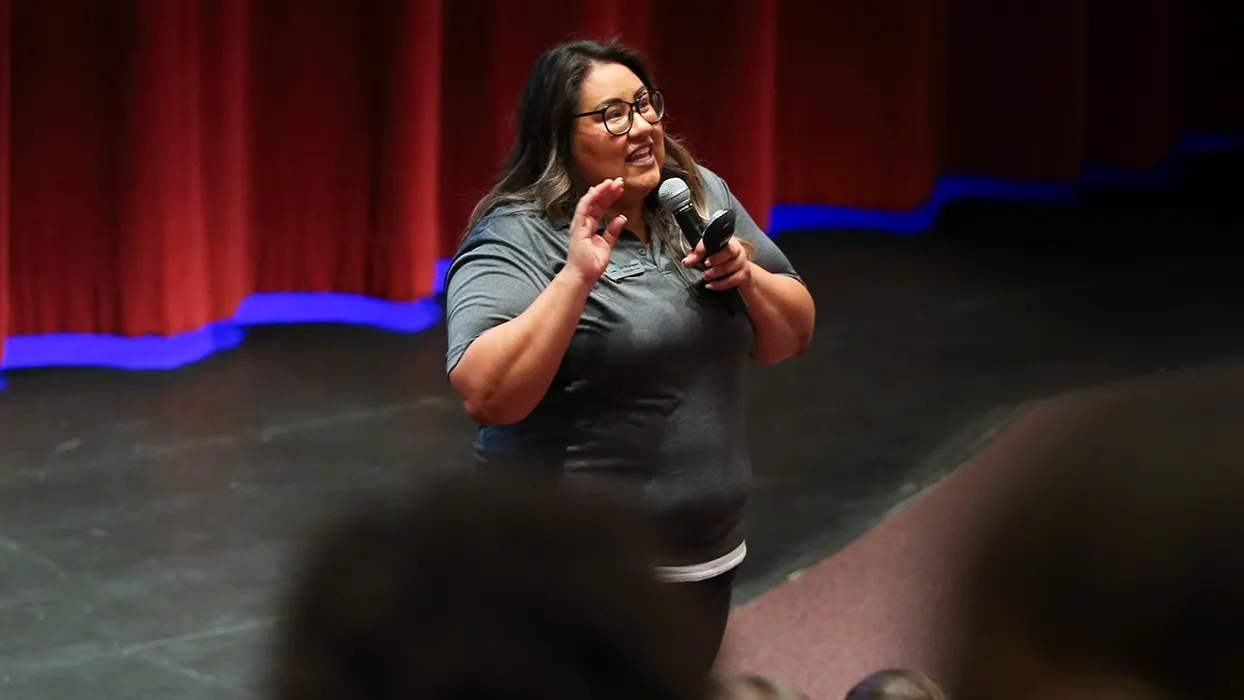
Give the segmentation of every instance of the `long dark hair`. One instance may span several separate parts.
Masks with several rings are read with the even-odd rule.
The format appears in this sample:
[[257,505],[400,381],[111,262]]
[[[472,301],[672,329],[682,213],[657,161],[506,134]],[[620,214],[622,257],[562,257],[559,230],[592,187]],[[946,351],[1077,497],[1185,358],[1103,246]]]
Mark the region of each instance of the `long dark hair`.
[[[481,198],[471,215],[467,228],[467,234],[486,216],[499,207],[517,203],[523,211],[543,211],[557,226],[569,222],[578,200],[592,183],[586,183],[578,172],[571,150],[573,115],[578,112],[581,85],[594,65],[614,63],[626,66],[650,89],[656,89],[652,74],[637,52],[618,43],[581,40],[558,45],[541,55],[533,65],[518,108],[516,138],[492,189]],[[686,146],[666,132],[664,136],[666,158],[661,177],[680,177],[690,186],[693,204],[703,219],[708,216],[705,188],[694,158]],[[644,216],[652,216],[658,209],[655,190],[647,197]]]

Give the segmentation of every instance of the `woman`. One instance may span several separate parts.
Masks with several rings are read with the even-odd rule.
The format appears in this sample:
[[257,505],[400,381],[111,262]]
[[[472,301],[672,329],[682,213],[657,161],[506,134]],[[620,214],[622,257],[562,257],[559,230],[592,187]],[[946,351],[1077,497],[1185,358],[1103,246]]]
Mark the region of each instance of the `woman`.
[[[583,41],[554,47],[535,63],[519,107],[517,138],[495,187],[479,202],[447,276],[448,381],[479,426],[475,459],[482,469],[520,469],[581,481],[639,499],[660,519],[667,546],[662,578],[686,584],[713,612],[704,658],[710,666],[720,646],[729,610],[733,573],[746,554],[741,518],[750,477],[744,426],[744,374],[749,358],[769,365],[803,353],[813,333],[814,308],[811,296],[782,252],[764,235],[719,177],[696,164],[688,150],[663,130],[664,100],[637,54],[617,45]],[[699,215],[731,207],[738,217],[736,235],[727,248],[705,261],[702,246],[690,251],[672,216],[660,209],[656,189],[669,176],[687,181]],[[749,305],[746,314],[731,315],[718,291],[739,288]]]

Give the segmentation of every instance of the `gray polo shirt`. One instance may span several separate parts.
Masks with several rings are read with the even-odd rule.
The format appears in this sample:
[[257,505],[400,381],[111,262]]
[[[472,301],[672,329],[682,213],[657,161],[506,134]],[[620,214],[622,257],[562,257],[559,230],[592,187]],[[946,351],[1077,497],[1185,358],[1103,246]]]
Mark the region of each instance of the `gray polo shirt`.
[[[517,424],[481,427],[474,447],[478,468],[525,469],[577,480],[639,498],[663,520],[669,541],[668,566],[698,564],[729,553],[743,542],[742,511],[752,474],[746,447],[744,380],[754,333],[746,314],[731,315],[717,292],[696,289],[687,279],[680,260],[666,255],[661,245],[645,246],[633,233],[624,232],[615,246],[609,267],[589,296],[576,331],[548,393],[531,414]],[[492,213],[466,236],[447,273],[448,372],[453,369],[473,340],[488,329],[518,316],[531,304],[564,265],[568,248],[568,228],[554,226],[544,215],[509,208]],[[718,176],[703,168],[710,211],[732,207],[737,215],[736,235],[757,245],[756,263],[772,272],[799,278],[784,254],[758,227]]]

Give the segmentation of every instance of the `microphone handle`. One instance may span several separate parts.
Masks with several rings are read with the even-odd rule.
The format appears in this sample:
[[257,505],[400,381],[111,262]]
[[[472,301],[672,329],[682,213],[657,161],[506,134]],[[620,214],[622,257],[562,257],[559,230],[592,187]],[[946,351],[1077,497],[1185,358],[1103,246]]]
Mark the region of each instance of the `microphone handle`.
[[717,293],[723,294],[727,308],[731,314],[735,315],[746,312],[748,308],[747,302],[741,291],[738,287],[733,287]]
[[689,246],[693,250],[698,245],[702,237],[704,225],[700,220],[691,206],[686,206],[676,210],[674,213],[676,220]]
[[[748,307],[746,300],[738,286],[716,292],[723,295],[728,309],[731,313],[736,315],[747,311]],[[715,250],[711,251],[706,250],[706,257],[710,256],[718,252],[725,247],[729,239],[725,239],[721,243]]]
[[[688,206],[677,209],[674,213],[677,222],[690,248],[694,250],[702,238],[704,226],[692,207]],[[736,287],[716,293],[723,294],[727,308],[733,315],[746,312],[748,305],[740,290]],[[716,250],[706,253],[710,255],[719,251],[727,242],[723,240]]]

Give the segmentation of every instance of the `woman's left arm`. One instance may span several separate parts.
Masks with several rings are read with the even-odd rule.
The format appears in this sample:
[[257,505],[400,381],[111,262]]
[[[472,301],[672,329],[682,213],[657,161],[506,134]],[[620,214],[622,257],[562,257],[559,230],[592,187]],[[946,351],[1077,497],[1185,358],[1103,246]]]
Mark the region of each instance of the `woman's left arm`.
[[[755,337],[751,352],[752,359],[765,364],[774,364],[802,354],[810,344],[815,326],[815,304],[809,291],[801,281],[793,276],[771,272],[752,260],[743,244],[736,238],[732,238],[726,248],[707,259],[707,268],[703,274],[709,289],[720,290],[738,286],[748,304],[748,313],[754,327]],[[704,249],[700,247],[684,262],[694,265]]]
[[[802,354],[810,345],[815,325],[815,305],[811,294],[785,254],[757,224],[723,179],[707,171],[703,171],[710,199],[715,205],[732,210],[736,214],[735,231],[727,246],[710,258],[703,274],[711,289],[740,288],[746,301],[755,336],[750,354],[753,360],[766,364],[775,364]],[[683,261],[687,266],[698,266],[704,254],[704,245],[701,241]]]

